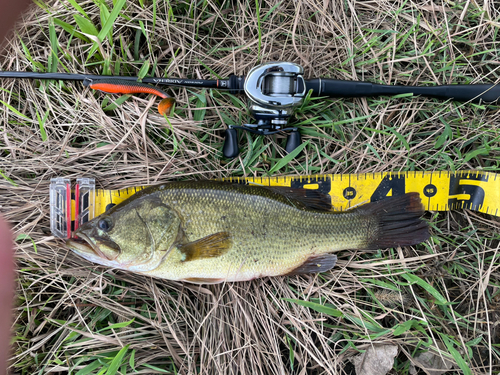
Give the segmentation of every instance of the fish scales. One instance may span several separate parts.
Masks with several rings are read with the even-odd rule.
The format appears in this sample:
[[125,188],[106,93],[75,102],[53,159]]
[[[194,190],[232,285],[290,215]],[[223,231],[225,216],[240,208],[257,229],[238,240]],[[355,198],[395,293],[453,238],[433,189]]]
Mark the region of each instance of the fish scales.
[[241,186],[214,190],[200,189],[166,189],[158,192],[160,199],[179,212],[184,221],[184,231],[189,242],[215,233],[227,231],[232,235],[233,247],[222,256],[181,263],[182,254],[178,251],[166,258],[162,265],[148,273],[156,276],[180,279],[188,277],[213,278],[225,278],[228,282],[240,278],[251,279],[262,275],[271,276],[279,275],[292,270],[302,264],[310,255],[336,251],[347,248],[358,248],[364,245],[363,233],[367,230],[370,220],[363,219],[355,212],[343,215],[337,215],[299,209],[289,201],[279,201],[271,190],[268,195],[252,195],[253,186]]
[[145,189],[106,213],[81,227],[78,233],[88,244],[68,240],[68,246],[87,259],[105,265],[126,269],[156,277],[197,282],[213,282],[251,280],[258,277],[310,272],[326,269],[324,263],[333,266],[336,258],[327,254],[347,249],[360,249],[377,248],[381,246],[418,243],[427,238],[427,225],[419,219],[423,211],[418,194],[390,199],[391,203],[374,203],[343,213],[311,208],[310,200],[299,198],[310,193],[301,189],[290,189],[286,192],[257,186],[233,184],[213,181],[196,182],[174,182]]

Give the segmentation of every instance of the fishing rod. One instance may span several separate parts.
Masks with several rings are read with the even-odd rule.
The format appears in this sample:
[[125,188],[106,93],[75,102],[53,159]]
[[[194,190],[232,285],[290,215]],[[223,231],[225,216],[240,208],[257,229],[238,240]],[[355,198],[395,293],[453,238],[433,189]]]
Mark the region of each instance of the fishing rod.
[[289,133],[285,148],[288,154],[301,144],[300,134],[297,127],[286,127],[296,108],[302,104],[308,92],[312,90],[312,97],[344,98],[386,96],[409,94],[444,100],[454,100],[464,102],[477,102],[497,103],[500,98],[500,85],[485,84],[463,85],[415,86],[390,85],[376,84],[363,81],[353,81],[324,78],[303,79],[304,70],[300,65],[288,62],[269,62],[252,68],[246,76],[231,75],[228,79],[212,80],[174,78],[147,77],[138,82],[138,77],[108,76],[81,74],[16,72],[0,72],[0,78],[16,78],[82,81],[85,86],[104,92],[125,94],[148,93],[163,98],[158,107],[160,114],[168,115],[174,103],[174,99],[162,90],[149,84],[184,87],[222,89],[234,94],[245,93],[248,99],[248,106],[250,114],[257,122],[253,124],[229,125],[225,133],[223,152],[225,158],[234,158],[239,154],[237,129],[243,130],[259,135],[270,135],[278,133]]

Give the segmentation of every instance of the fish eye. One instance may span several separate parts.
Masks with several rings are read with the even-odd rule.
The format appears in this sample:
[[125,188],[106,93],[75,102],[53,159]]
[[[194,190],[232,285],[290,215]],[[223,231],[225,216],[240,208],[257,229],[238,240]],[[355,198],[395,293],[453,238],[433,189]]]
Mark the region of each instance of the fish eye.
[[106,217],[99,220],[97,226],[98,224],[98,228],[105,232],[109,231],[112,228],[113,224],[110,218],[108,217]]

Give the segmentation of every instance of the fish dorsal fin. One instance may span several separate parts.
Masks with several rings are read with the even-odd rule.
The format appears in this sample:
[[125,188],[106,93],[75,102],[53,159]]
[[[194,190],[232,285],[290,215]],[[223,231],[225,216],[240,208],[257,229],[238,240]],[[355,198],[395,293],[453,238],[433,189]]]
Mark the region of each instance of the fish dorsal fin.
[[218,232],[195,241],[177,246],[179,250],[184,255],[182,260],[183,262],[207,258],[220,256],[227,252],[231,247],[232,243],[231,237],[228,232]]
[[329,211],[332,209],[331,198],[329,195],[320,192],[316,190],[301,188],[295,188],[280,186],[272,186],[267,188],[293,201],[297,201],[305,207],[312,209],[323,211]]
[[323,255],[312,256],[306,260],[303,264],[286,274],[289,275],[294,275],[303,274],[324,272],[334,267],[336,263],[337,259],[337,255],[327,254],[321,254]]

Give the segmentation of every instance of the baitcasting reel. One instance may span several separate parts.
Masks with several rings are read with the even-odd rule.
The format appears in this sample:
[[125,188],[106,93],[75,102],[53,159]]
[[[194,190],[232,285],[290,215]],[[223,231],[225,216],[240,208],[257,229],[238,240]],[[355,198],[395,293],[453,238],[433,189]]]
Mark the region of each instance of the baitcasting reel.
[[301,144],[300,134],[297,128],[287,128],[286,126],[295,109],[302,104],[306,94],[306,86],[303,76],[303,68],[299,65],[287,62],[274,62],[260,65],[252,69],[245,78],[243,88],[248,98],[248,105],[251,116],[256,120],[257,124],[245,124],[241,126],[230,125],[225,133],[225,140],[223,148],[223,155],[227,158],[235,158],[239,153],[236,128],[260,135],[270,135],[283,132],[289,132],[285,149],[289,153]]

